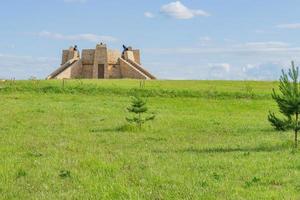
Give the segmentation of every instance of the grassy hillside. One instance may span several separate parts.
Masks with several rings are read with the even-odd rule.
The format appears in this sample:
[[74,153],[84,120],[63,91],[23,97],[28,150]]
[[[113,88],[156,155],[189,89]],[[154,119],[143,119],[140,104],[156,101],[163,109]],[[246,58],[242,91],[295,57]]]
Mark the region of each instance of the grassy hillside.
[[[140,81],[126,80],[87,81],[76,80],[65,82],[64,87],[61,81],[21,81],[0,83],[0,164],[0,199],[300,199],[300,154],[292,150],[292,134],[275,132],[266,120],[268,110],[277,108],[270,96],[271,89],[278,84],[273,82],[186,81],[147,81],[144,88],[140,89]],[[141,131],[128,126],[124,118],[127,116],[126,109],[130,102],[130,96],[138,93],[146,98],[151,110],[157,113],[157,119],[144,127]]]

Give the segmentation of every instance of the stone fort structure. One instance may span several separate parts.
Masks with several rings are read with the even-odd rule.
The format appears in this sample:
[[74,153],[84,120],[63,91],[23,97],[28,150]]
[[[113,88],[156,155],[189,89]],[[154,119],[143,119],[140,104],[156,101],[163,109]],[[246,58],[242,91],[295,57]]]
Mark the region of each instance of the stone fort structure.
[[77,49],[77,46],[71,47],[67,50],[63,50],[62,55],[62,59],[61,66],[47,77],[47,79],[73,79],[77,78],[90,79],[120,79],[124,78],[133,79],[156,79],[156,77],[151,74],[141,65],[140,56],[140,50],[136,49],[132,49],[132,47],[126,47],[123,45],[124,49],[122,53],[117,50],[112,50],[108,49],[106,45],[101,43],[102,44],[97,44],[95,49],[83,49],[81,55]]

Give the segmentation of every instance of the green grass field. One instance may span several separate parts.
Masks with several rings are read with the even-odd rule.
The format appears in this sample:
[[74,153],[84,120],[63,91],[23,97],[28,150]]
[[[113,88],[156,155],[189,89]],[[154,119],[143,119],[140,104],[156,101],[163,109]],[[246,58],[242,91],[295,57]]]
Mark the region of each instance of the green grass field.
[[[271,98],[271,89],[278,86],[276,82],[193,81],[145,81],[145,88],[140,88],[140,81],[128,80],[117,80],[89,81],[76,80],[65,82],[64,87],[61,81],[21,81],[0,83],[0,144],[0,199],[172,199],[300,199],[300,153],[293,150],[293,134],[274,131],[266,119],[269,110],[277,111],[276,105]],[[148,124],[141,130],[135,129],[128,125],[125,119],[127,115],[126,108],[130,103],[130,95],[139,94],[146,98],[150,109],[157,114],[156,120]]]

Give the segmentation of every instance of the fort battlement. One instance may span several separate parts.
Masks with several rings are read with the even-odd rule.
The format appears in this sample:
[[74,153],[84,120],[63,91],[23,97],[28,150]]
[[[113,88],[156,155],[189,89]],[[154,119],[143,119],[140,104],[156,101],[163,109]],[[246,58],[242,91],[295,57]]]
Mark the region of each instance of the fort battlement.
[[106,44],[97,44],[95,49],[83,49],[80,56],[80,53],[76,45],[75,47],[71,47],[67,50],[63,50],[62,53],[61,66],[47,77],[47,79],[73,79],[77,78],[90,79],[120,79],[124,78],[139,79],[156,79],[153,75],[148,72],[141,64],[140,55],[140,50],[129,47],[122,46],[124,48],[123,52],[116,50],[112,50],[107,48]]

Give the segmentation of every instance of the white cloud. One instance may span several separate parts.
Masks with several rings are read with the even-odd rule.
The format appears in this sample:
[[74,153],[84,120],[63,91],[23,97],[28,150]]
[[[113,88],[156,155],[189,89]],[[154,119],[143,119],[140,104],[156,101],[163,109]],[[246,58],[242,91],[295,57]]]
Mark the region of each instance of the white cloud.
[[204,46],[210,46],[211,45],[213,40],[212,39],[212,38],[208,36],[203,36],[205,37],[200,37],[199,40],[199,45]]
[[[300,63],[300,46],[297,46],[280,41],[265,41],[251,42],[241,43],[233,42],[228,44],[226,43],[212,43],[206,46],[169,48],[161,49],[143,49],[146,55],[152,54],[153,57],[157,56],[157,60],[163,61],[164,58],[172,58],[174,62],[169,68],[173,70],[171,75],[166,74],[171,71],[168,71],[163,75],[158,69],[157,75],[161,73],[161,77],[174,75],[174,77],[181,75],[186,78],[202,79],[251,80],[277,80],[279,77],[282,69],[290,66],[289,62],[293,59],[296,63]],[[160,65],[160,69],[164,68],[167,63],[167,60],[164,64]],[[190,73],[184,72],[188,65]],[[162,54],[166,54],[163,57]],[[154,64],[153,67],[157,67]]]
[[153,13],[149,12],[145,12],[144,15],[145,17],[150,18],[154,18],[155,16]]
[[258,53],[283,53],[300,52],[300,47],[293,47],[288,44],[283,42],[270,41],[268,42],[250,42],[239,44],[234,44],[227,46],[221,46],[223,45],[216,46],[194,47],[188,47],[168,48],[146,49],[145,50],[150,53],[152,52],[156,53],[167,54],[214,54],[218,53],[223,54],[236,54],[249,53],[253,54]]
[[220,72],[229,72],[231,68],[231,65],[227,63],[212,63],[214,64],[209,64],[209,67],[214,70]]
[[246,67],[244,67],[242,68],[243,74],[244,79],[249,80],[276,80],[280,77],[282,68],[286,68],[284,67],[289,65],[287,63],[279,62],[262,62],[264,63],[252,64],[247,64]]
[[85,3],[88,1],[86,0],[64,0],[64,2],[69,3]]
[[284,48],[289,46],[290,45],[284,42],[272,41],[268,41],[270,42],[249,42],[242,45],[242,46],[251,48],[252,49],[263,49],[280,48]]
[[259,34],[267,33],[266,32],[265,30],[258,29],[253,31],[256,33]]
[[167,16],[178,19],[189,19],[193,18],[197,16],[210,16],[210,14],[202,10],[198,9],[191,9],[182,4],[180,1],[176,1],[162,6],[160,10],[161,12],[162,13]]
[[209,64],[208,64],[207,75],[208,75],[210,79],[219,79],[217,80],[224,79],[228,79],[230,75],[230,73],[231,65],[228,63],[211,63]]
[[246,66],[242,68],[242,71],[245,72],[250,69],[252,69],[256,67],[254,64],[247,64]]
[[0,45],[0,48],[9,49],[15,49],[16,47],[16,45],[14,44],[9,44],[5,45]]
[[224,42],[228,43],[232,43],[236,41],[235,40],[230,38],[224,38]]
[[22,79],[27,79],[32,76],[34,76],[40,78],[44,78],[56,68],[59,66],[59,62],[60,60],[56,58],[42,57],[24,56],[14,55],[4,54],[0,54],[0,68],[1,72],[0,79],[9,79],[13,78]]
[[300,29],[300,23],[291,23],[289,24],[281,24],[276,26],[277,28],[288,29]]
[[200,41],[203,42],[208,42],[212,41],[212,38],[208,36],[203,36],[205,37],[200,37]]
[[99,42],[113,42],[117,41],[117,39],[111,36],[106,36],[93,34],[89,33],[83,34],[70,35],[66,35],[58,33],[55,33],[47,31],[41,31],[41,32],[34,34],[40,37],[52,39],[61,40],[67,40],[76,41],[83,40],[81,41]]

